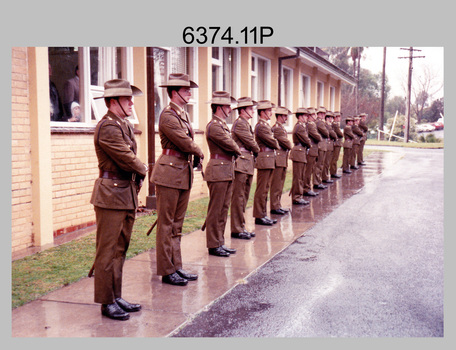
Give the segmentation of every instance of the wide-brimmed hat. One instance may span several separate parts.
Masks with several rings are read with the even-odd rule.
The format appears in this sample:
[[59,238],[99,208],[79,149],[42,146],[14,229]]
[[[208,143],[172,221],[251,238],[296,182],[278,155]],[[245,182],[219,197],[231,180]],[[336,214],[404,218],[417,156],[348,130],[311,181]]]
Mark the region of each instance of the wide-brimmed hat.
[[334,117],[341,116],[341,112],[337,111],[334,112]]
[[259,102],[258,100],[257,110],[260,110],[274,108],[275,106],[276,105],[268,100],[260,100]]
[[223,91],[214,91],[212,94],[212,99],[207,102],[212,104],[219,105],[230,105],[237,102],[235,98],[231,96],[230,96],[229,92]]
[[301,107],[299,108],[298,108],[296,112],[293,114],[299,115],[297,114],[302,114],[306,115],[310,114],[307,108]]
[[198,86],[196,83],[189,79],[189,75],[188,74],[180,73],[170,73],[167,81],[159,86],[160,87],[165,87],[163,88],[172,87],[183,87],[198,88]]
[[144,94],[140,89],[135,86],[130,84],[127,80],[121,79],[115,79],[104,82],[104,91],[103,95],[95,98],[96,99],[114,97],[119,97],[140,96]]
[[326,113],[326,108],[322,106],[321,106],[317,109],[316,113]]
[[351,117],[348,117],[344,120],[346,121],[344,122],[353,121],[355,120]]
[[327,111],[325,117],[325,118],[330,117],[334,117],[334,113],[330,111]]
[[236,107],[233,107],[233,109],[235,109],[247,107],[254,106],[258,105],[258,102],[254,101],[251,97],[242,97],[238,99],[237,102],[238,103]]
[[316,113],[316,109],[313,107],[309,107],[307,108],[309,115],[311,115]]
[[277,115],[288,115],[293,114],[292,112],[285,107],[280,106],[276,108],[274,112]]
[[369,116],[365,113],[361,113],[360,115],[359,113],[359,117],[365,117]]

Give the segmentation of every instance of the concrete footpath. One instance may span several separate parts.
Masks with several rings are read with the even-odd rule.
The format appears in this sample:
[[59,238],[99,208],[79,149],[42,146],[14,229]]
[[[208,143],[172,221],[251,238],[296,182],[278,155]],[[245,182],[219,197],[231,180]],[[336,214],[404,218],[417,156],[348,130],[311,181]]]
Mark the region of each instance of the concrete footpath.
[[310,206],[292,206],[290,196],[283,194],[282,205],[300,215],[294,215],[274,216],[279,222],[271,227],[254,225],[251,208],[246,212],[247,228],[256,231],[256,237],[250,240],[231,239],[228,223],[225,234],[227,246],[237,248],[237,253],[227,258],[208,256],[205,241],[205,232],[197,231],[182,237],[182,251],[185,270],[199,275],[199,279],[183,287],[169,285],[161,283],[161,278],[155,274],[155,250],[148,251],[126,261],[124,269],[123,296],[128,301],[142,304],[142,311],[132,314],[129,321],[115,321],[101,316],[100,305],[93,302],[93,279],[85,278],[73,284],[50,293],[11,312],[11,337],[167,337],[182,327],[199,313],[208,309],[215,300],[222,297],[238,284],[242,284],[263,265],[301,236],[317,222],[321,220],[355,194],[366,184],[400,159],[404,155],[400,148],[386,148],[385,151],[371,153],[366,159],[366,165],[348,175],[344,174],[318,196],[310,199]]

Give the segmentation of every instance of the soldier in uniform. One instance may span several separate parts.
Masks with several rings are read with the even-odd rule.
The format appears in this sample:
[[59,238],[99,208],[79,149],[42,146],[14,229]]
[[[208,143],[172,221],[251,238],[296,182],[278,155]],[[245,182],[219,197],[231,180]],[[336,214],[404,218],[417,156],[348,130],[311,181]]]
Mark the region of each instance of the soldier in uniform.
[[250,124],[250,120],[253,116],[254,111],[253,107],[258,104],[249,97],[242,97],[238,99],[237,109],[239,115],[233,124],[231,132],[232,137],[241,150],[241,156],[236,159],[235,164],[235,175],[233,187],[233,192],[231,202],[230,218],[231,226],[231,238],[249,239],[255,236],[255,233],[247,231],[245,225],[245,212],[247,203],[249,196],[254,173],[254,159],[260,151],[254,137],[252,128]]
[[356,164],[359,151],[360,143],[361,138],[363,137],[363,133],[360,128],[359,125],[360,118],[358,117],[354,117],[354,122],[352,126],[352,130],[354,135],[353,146],[351,154],[350,168],[355,170],[359,168]]
[[365,165],[364,159],[363,158],[364,146],[367,139],[368,126],[366,121],[367,115],[366,113],[362,113],[358,116],[361,118],[359,123],[359,127],[363,133],[363,137],[360,140],[360,144],[358,152],[358,160],[357,164],[362,166]]
[[328,187],[322,184],[322,179],[323,169],[325,161],[327,149],[327,140],[329,137],[329,133],[326,127],[326,124],[324,120],[326,113],[326,109],[323,107],[319,107],[317,111],[317,117],[316,124],[317,130],[321,136],[321,140],[318,144],[318,155],[314,173],[314,188],[319,189],[325,189]]
[[337,139],[334,143],[334,148],[331,161],[330,164],[330,173],[332,178],[339,178],[342,176],[338,174],[337,173],[337,163],[339,159],[340,151],[341,148],[343,144],[343,137],[344,139],[343,133],[340,128],[340,124],[341,114],[340,112],[334,112],[334,120],[332,123],[332,128],[335,133],[337,137]]
[[96,237],[96,254],[94,264],[88,276],[95,270],[94,293],[94,301],[101,304],[101,312],[104,316],[118,320],[126,320],[130,317],[129,312],[139,311],[142,307],[138,304],[132,304],[122,299],[122,273],[135,219],[135,215],[138,204],[138,194],[143,180],[147,174],[148,168],[136,155],[137,146],[132,125],[126,118],[132,115],[133,97],[142,95],[142,91],[125,80],[115,79],[104,83],[104,95],[98,98],[104,98],[108,111],[95,127],[94,141],[100,174],[95,183],[91,199],[95,211],[97,228]]
[[274,137],[278,141],[279,147],[276,151],[275,166],[272,176],[270,190],[271,210],[271,214],[284,215],[290,211],[281,206],[281,201],[288,163],[288,154],[292,147],[290,140],[288,139],[288,135],[284,125],[287,121],[289,114],[293,113],[284,107],[277,107],[275,111],[276,118],[276,122],[272,128],[272,130]]
[[327,151],[323,168],[322,177],[322,181],[325,183],[333,183],[333,179],[331,181],[330,166],[334,149],[334,144],[337,139],[337,136],[332,127],[332,123],[334,119],[334,115],[331,111],[327,111],[325,117],[326,127],[330,136],[327,139]]
[[352,130],[353,121],[353,117],[348,117],[345,119],[346,125],[343,131],[344,138],[343,149],[343,173],[349,174],[352,173],[350,169],[350,162],[352,155],[353,141],[355,137]]
[[315,122],[316,118],[315,109],[311,107],[307,109],[309,113],[308,116],[308,121],[306,125],[308,134],[311,144],[307,156],[307,163],[305,173],[304,192],[304,196],[310,196],[314,197],[318,195],[318,192],[312,191],[315,180],[315,175],[316,160],[318,156],[318,144],[322,141],[322,137],[318,131]]
[[311,146],[311,142],[308,135],[306,124],[308,116],[308,110],[305,108],[298,108],[295,113],[297,120],[292,133],[293,143],[294,145],[290,153],[290,158],[292,161],[292,167],[293,171],[292,176],[292,187],[290,193],[292,197],[292,203],[296,205],[306,205],[310,202],[303,199],[304,191],[305,175],[307,160],[307,151]]
[[255,164],[257,171],[257,177],[256,188],[254,196],[253,215],[255,218],[255,224],[271,226],[278,221],[276,219],[272,219],[267,216],[267,200],[272,174],[275,167],[275,152],[279,147],[278,141],[274,138],[272,130],[268,123],[272,115],[272,108],[276,106],[268,100],[263,100],[258,102],[257,111],[258,109],[259,120],[255,127],[254,133],[256,141],[260,149]]
[[205,171],[204,179],[207,183],[209,190],[209,201],[206,220],[206,235],[207,247],[210,255],[224,257],[228,257],[236,252],[236,250],[225,246],[224,233],[233,190],[234,170],[235,159],[241,155],[241,150],[231,136],[230,131],[225,121],[229,116],[232,110],[230,105],[237,102],[228,92],[222,91],[214,91],[212,95],[211,104],[213,116],[211,120],[206,127],[206,138],[211,155]]
[[177,73],[169,75],[168,81],[160,86],[166,89],[171,102],[165,107],[160,116],[158,127],[162,149],[162,153],[157,160],[154,166],[151,178],[151,182],[155,183],[157,200],[157,225],[156,244],[157,274],[162,276],[162,282],[167,284],[185,286],[189,280],[196,280],[198,276],[182,270],[181,244],[182,228],[186,211],[188,205],[193,179],[193,171],[192,154],[197,163],[204,158],[203,152],[194,140],[194,133],[187,113],[184,108],[191,98],[191,89],[199,87],[196,83],[190,80],[187,74]]

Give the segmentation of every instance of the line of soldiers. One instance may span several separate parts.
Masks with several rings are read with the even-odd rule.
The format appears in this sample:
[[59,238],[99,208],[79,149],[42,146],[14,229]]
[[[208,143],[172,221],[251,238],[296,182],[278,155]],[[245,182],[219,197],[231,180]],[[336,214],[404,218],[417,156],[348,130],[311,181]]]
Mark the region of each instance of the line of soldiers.
[[[242,97],[237,100],[224,91],[214,91],[211,100],[212,118],[207,124],[205,133],[210,155],[203,177],[209,189],[209,199],[206,220],[201,230],[206,230],[206,245],[210,256],[227,257],[237,251],[225,245],[224,234],[230,208],[231,238],[250,240],[256,234],[246,229],[245,213],[255,169],[257,173],[253,210],[256,225],[274,225],[278,221],[267,216],[267,201],[270,196],[270,214],[285,215],[290,211],[280,205],[290,155],[293,166],[293,181],[290,193],[293,205],[306,205],[305,196],[317,196],[315,189],[324,190],[332,182],[331,178],[338,178],[337,165],[341,147],[344,147],[344,173],[350,172],[349,167],[356,169],[357,165],[363,165],[362,152],[367,130],[359,120],[366,117],[347,118],[347,125],[342,133],[339,126],[341,114],[337,112],[333,113],[323,108],[300,108],[294,113],[284,107],[276,106],[268,100],[254,101],[249,97]],[[94,266],[89,275],[95,270],[95,302],[102,303],[102,314],[113,319],[127,320],[130,312],[140,311],[141,305],[127,302],[121,296],[122,270],[138,203],[137,196],[148,167],[136,158],[136,145],[132,127],[126,118],[132,114],[132,96],[143,94],[139,89],[122,80],[106,82],[104,97],[110,111],[98,125],[95,134],[95,144],[99,160],[100,176],[96,183],[92,200],[97,214],[97,251]],[[192,96],[191,90],[199,86],[185,74],[170,74],[167,81],[159,87],[166,88],[171,103],[163,109],[159,118],[158,129],[162,151],[153,168],[150,180],[155,185],[157,200],[156,264],[163,283],[181,286],[198,279],[197,275],[183,270],[181,251],[182,228],[190,196],[194,169],[202,168],[203,152],[194,139],[194,134],[188,114],[184,108]],[[296,114],[297,121],[290,142],[285,126],[289,116]],[[235,103],[238,116],[230,129],[226,123]],[[254,113],[254,106],[257,110],[259,120],[254,129],[249,125]],[[268,124],[274,112],[277,122],[272,127]],[[116,228],[108,223],[117,217]]]

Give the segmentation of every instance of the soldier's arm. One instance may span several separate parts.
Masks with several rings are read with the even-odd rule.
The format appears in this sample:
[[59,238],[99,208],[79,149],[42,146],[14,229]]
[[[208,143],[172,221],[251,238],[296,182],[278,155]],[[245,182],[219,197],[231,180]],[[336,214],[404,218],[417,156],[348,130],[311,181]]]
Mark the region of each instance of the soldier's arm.
[[277,140],[279,145],[282,149],[289,150],[292,148],[292,145],[287,136],[287,133],[282,130],[282,129],[278,127],[274,129],[273,130],[273,134],[276,139]]
[[217,122],[213,122],[208,129],[208,133],[207,137],[215,143],[221,148],[227,152],[239,155],[242,155],[239,147],[226,130]]
[[279,144],[277,140],[275,139],[271,130],[271,129],[263,125],[259,125],[258,128],[257,132],[257,136],[261,141],[263,143],[268,147],[272,149],[277,149],[279,148]]
[[136,173],[145,176],[147,168],[125,142],[122,131],[120,126],[113,122],[107,121],[100,127],[97,139],[99,145],[117,165],[118,167],[127,172]]
[[159,126],[160,130],[181,152],[193,154],[203,158],[203,153],[199,146],[198,146],[186,132],[186,127],[182,129],[182,125],[176,116],[163,113],[160,118],[160,122]]
[[259,151],[259,147],[257,143],[254,138],[253,134],[250,131],[249,125],[245,123],[238,122],[235,129],[231,131],[239,138],[239,139],[245,146],[246,148],[254,153],[258,153]]

